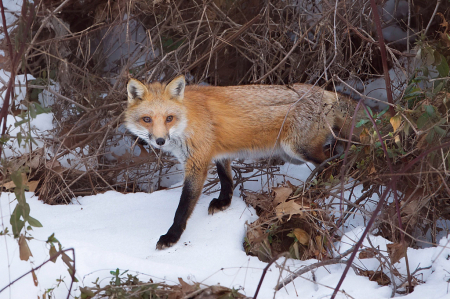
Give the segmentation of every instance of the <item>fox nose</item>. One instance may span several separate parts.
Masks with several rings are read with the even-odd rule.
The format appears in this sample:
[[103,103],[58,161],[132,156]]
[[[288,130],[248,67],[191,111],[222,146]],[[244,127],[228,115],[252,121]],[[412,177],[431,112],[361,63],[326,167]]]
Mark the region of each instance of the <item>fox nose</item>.
[[157,138],[156,140],[156,144],[160,146],[164,145],[165,143],[165,139],[163,138]]

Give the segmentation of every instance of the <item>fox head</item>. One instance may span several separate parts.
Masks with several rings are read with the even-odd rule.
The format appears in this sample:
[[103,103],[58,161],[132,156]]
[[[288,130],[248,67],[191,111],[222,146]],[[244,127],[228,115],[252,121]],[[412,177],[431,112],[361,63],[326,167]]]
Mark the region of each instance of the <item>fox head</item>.
[[185,85],[185,80],[184,76],[178,76],[166,85],[158,82],[146,85],[134,79],[130,79],[127,85],[128,99],[128,105],[125,114],[125,124],[128,130],[148,143],[155,147],[170,150],[171,146],[177,143],[183,136],[184,130],[187,124],[186,111],[183,104]]

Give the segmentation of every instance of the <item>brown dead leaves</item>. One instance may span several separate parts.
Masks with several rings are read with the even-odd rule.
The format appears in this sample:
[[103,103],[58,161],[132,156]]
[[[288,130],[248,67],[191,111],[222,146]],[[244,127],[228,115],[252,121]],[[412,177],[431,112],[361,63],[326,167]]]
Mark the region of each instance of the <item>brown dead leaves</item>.
[[386,286],[390,284],[391,282],[390,278],[383,272],[381,271],[363,270],[359,270],[359,274],[363,276],[368,277],[370,281],[375,281],[379,284],[378,285]]
[[310,240],[310,236],[307,232],[302,229],[298,228],[295,228],[293,231],[293,233],[299,242],[303,245],[308,245],[308,244]]
[[43,157],[44,153],[43,149],[38,149],[32,153],[28,154],[8,160],[4,165],[4,169],[0,175],[0,187],[7,191],[11,191],[17,186],[11,179],[10,181],[8,175],[17,171],[21,171],[22,181],[23,185],[27,186],[28,191],[35,192],[39,184],[40,180],[31,179],[28,174],[32,171],[37,169],[40,165],[41,161],[43,161]]
[[255,208],[260,218],[252,224],[248,225],[245,246],[247,254],[256,255],[261,261],[269,261],[275,256],[283,252],[289,252],[292,258],[301,259],[315,258],[320,259],[328,257],[329,244],[325,241],[327,233],[323,225],[323,220],[328,221],[329,218],[325,212],[317,208],[317,204],[313,203],[308,199],[303,196],[295,194],[296,187],[288,183],[287,186],[274,187],[271,194],[246,191],[243,199],[249,204]]
[[303,216],[303,206],[299,204],[298,204],[294,201],[288,201],[290,202],[286,202],[279,204],[276,208],[276,215],[280,222],[281,222],[284,216],[288,216],[287,222],[288,221],[289,221],[293,215],[298,215]]
[[358,256],[359,260],[360,259],[374,258],[377,254],[377,251],[375,249],[371,248],[366,248],[362,250],[361,250]]
[[400,261],[400,259],[406,256],[407,250],[407,246],[405,242],[401,242],[399,243],[387,244],[387,248],[388,254],[390,258],[392,264],[394,264]]
[[18,241],[19,246],[20,258],[21,260],[26,261],[31,257],[29,256],[33,256],[28,245],[26,237],[22,234],[21,234]]
[[444,31],[440,32],[439,31],[441,42],[444,44],[448,47],[450,47],[450,34],[448,33],[449,27],[449,25],[447,21],[442,13],[439,12],[435,14],[442,18],[442,24],[441,22],[440,26],[443,27]]
[[[28,180],[26,172],[21,174],[22,178],[22,183],[26,186],[28,187],[28,191],[33,192],[35,191],[39,183],[39,180],[35,180],[29,181]],[[14,182],[12,181],[10,181],[3,184],[3,188],[4,188],[8,191],[9,191],[15,188],[16,186]]]
[[284,203],[289,197],[292,193],[292,189],[288,187],[275,187],[271,189],[273,191],[275,195],[274,198],[274,202],[277,203]]
[[306,205],[301,202],[300,204],[295,201],[297,200],[292,200],[288,201],[293,191],[291,187],[275,187],[272,189],[274,194],[273,205],[277,205],[275,211],[276,216],[281,223],[284,216],[288,216],[288,219],[285,221],[289,221],[293,215],[299,215],[303,217],[304,209],[310,209],[310,206],[306,204]]

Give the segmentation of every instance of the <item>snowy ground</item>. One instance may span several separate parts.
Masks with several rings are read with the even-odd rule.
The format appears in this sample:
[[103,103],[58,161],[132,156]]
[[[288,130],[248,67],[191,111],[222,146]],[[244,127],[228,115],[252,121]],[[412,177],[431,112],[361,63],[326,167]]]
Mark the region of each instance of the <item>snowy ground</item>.
[[[98,278],[106,285],[111,278],[110,271],[118,269],[142,273],[141,278],[177,284],[179,276],[188,282],[199,282],[209,285],[220,284],[224,286],[238,288],[248,296],[253,296],[265,264],[257,259],[246,255],[243,246],[246,222],[252,222],[258,218],[252,208],[247,207],[241,198],[235,195],[230,209],[212,216],[207,214],[207,207],[214,195],[202,196],[180,241],[174,247],[161,251],[154,250],[157,240],[170,226],[179,200],[181,188],[148,193],[124,194],[109,192],[93,196],[75,198],[71,205],[50,206],[42,203],[31,193],[27,193],[27,201],[31,207],[31,215],[42,223],[43,227],[34,229],[31,234],[36,240],[29,242],[33,263],[20,261],[17,242],[11,236],[0,236],[0,289],[19,276],[47,259],[49,246],[44,242],[53,233],[65,248],[75,248],[76,258],[76,275],[79,281],[72,294],[77,296],[79,286],[90,286]],[[450,250],[447,239],[443,238],[439,247],[408,251],[411,269],[432,266],[430,270],[422,270],[420,277],[425,283],[416,287],[414,293],[404,297],[409,299],[428,298],[450,298],[447,288],[450,277]],[[35,288],[31,276],[27,276],[0,294],[0,299],[13,298],[35,298],[49,288],[55,287],[59,278],[65,280],[54,290],[55,298],[66,298],[70,277],[63,263],[59,260],[56,264],[49,263],[36,272],[39,283]],[[344,265],[332,265],[315,270],[316,284],[312,280],[311,273],[306,274],[276,293],[276,298],[329,298],[344,269]],[[347,295],[340,293],[337,298],[369,299],[390,298],[392,288],[379,286],[365,277],[358,276],[351,270],[342,288]],[[356,218],[349,226],[341,242],[334,244],[343,252],[359,239],[364,227],[358,225],[361,219]],[[280,268],[275,265],[270,268],[257,298],[273,298],[275,286],[280,276]],[[10,215],[15,205],[14,194],[2,193],[0,205],[2,231],[9,226]],[[309,169],[305,166],[284,165],[280,172],[289,175],[296,174],[302,177],[307,176]],[[365,269],[376,270],[379,264],[376,259],[357,260],[357,265]],[[313,260],[304,261],[288,260],[286,266],[289,271],[294,271],[302,266],[317,262]],[[372,237],[371,242],[382,250],[386,250],[387,241],[380,237]],[[401,274],[406,273],[404,259],[397,266]],[[282,277],[289,275],[288,271],[283,271]],[[278,266],[285,260],[279,259]],[[253,183],[255,188],[259,183]]]

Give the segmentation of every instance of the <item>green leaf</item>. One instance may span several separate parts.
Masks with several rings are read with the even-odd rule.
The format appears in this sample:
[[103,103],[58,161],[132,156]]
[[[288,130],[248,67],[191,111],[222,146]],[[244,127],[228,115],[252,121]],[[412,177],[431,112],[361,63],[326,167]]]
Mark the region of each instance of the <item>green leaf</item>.
[[20,171],[16,171],[11,174],[11,178],[14,183],[16,187],[21,188],[22,186],[22,177]]
[[396,155],[393,149],[387,148],[386,150],[388,154],[388,157],[391,158],[395,158],[396,156]]
[[36,219],[30,216],[29,216],[27,221],[28,221],[29,224],[34,227],[43,227],[41,223]]
[[427,134],[426,138],[426,142],[427,140],[428,144],[433,144],[435,137],[435,132],[436,131],[432,130]]
[[[369,111],[370,116],[374,117],[373,116],[373,113],[370,107],[367,106],[367,110]],[[367,112],[365,110],[365,112],[367,116]]]
[[379,118],[385,114],[389,109],[389,106],[387,107],[383,110],[377,114],[377,118]]
[[28,136],[31,142],[33,143],[37,146],[39,146],[35,139],[32,137],[31,132],[29,132]]
[[435,115],[435,108],[431,105],[425,105],[425,110],[427,114],[431,117],[434,117]]
[[427,48],[428,52],[425,58],[426,58],[426,64],[430,65],[434,63],[435,61],[434,50],[430,48]]
[[439,137],[444,137],[446,134],[447,133],[446,130],[445,130],[438,126],[436,126],[433,128],[437,135],[441,136]]
[[27,118],[25,118],[20,121],[14,123],[14,125],[16,128],[23,124],[28,122],[30,120]]
[[17,137],[17,141],[19,146],[19,148],[23,139],[21,132],[18,132],[16,136]]
[[67,266],[69,269],[73,270],[74,268],[72,264],[70,263],[73,262],[73,261],[64,251],[61,255],[63,261]]
[[414,78],[413,81],[414,82],[419,82],[423,80],[427,81],[430,79],[426,76],[418,76]]
[[419,90],[420,91],[414,91],[410,93],[404,95],[404,98],[407,99],[413,98],[423,95],[423,91]]
[[28,221],[29,219],[30,208],[29,204],[25,202],[25,203],[22,204],[22,216],[25,221]]
[[25,222],[19,219],[22,215],[22,208],[18,203],[15,208],[12,214],[11,213],[10,223],[12,227],[13,233],[15,238],[18,238],[22,229],[24,226]]
[[404,95],[405,94],[406,95],[412,92],[413,90],[416,86],[415,84],[409,84],[405,89]]
[[357,128],[361,127],[362,126],[368,122],[369,122],[369,119],[362,119],[354,126]]
[[54,263],[56,263],[57,258],[56,254],[57,256],[57,252],[55,246],[52,244],[49,250],[49,254],[51,258],[51,261]]
[[71,277],[73,276],[73,278],[74,282],[78,282],[78,279],[74,276],[73,275],[74,271],[73,273],[72,269],[69,268],[67,269]]
[[49,107],[45,107],[45,108],[40,105],[40,103],[34,103],[34,104],[36,111],[37,115],[45,113],[49,113],[51,112],[51,108]]
[[444,82],[445,84],[444,80],[439,80],[438,82],[437,80],[435,87],[434,85],[433,93],[436,94],[440,92],[444,86]]
[[35,119],[37,115],[36,112],[36,111],[33,104],[31,104],[27,107],[29,108],[30,117],[33,119]]
[[447,77],[449,73],[449,66],[447,61],[445,57],[441,54],[440,55],[440,62],[437,66],[436,64],[436,68],[438,71],[440,76],[443,77]]
[[29,94],[30,100],[35,101],[37,101],[39,98],[39,94],[43,92],[43,89],[36,88],[32,88],[34,89],[31,89],[30,96]]
[[55,243],[59,243],[59,240],[55,238],[54,234],[55,236],[54,232],[51,236],[49,236],[46,242],[47,243],[51,243],[49,244]]
[[88,298],[95,297],[96,294],[91,290],[87,287],[79,287],[79,289],[81,293],[81,298]]
[[424,127],[428,121],[429,119],[429,115],[426,113],[423,114],[418,118],[417,123],[417,127],[420,129]]

